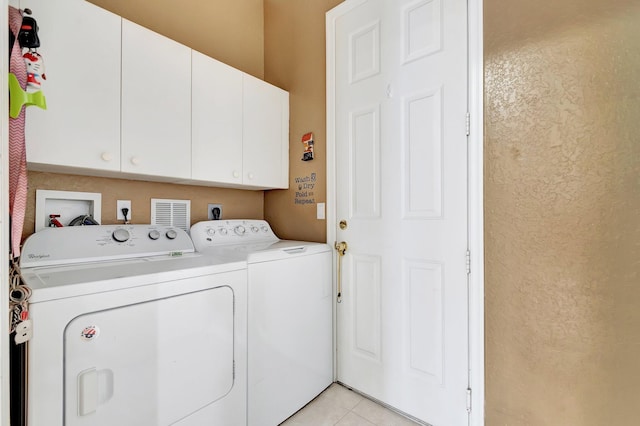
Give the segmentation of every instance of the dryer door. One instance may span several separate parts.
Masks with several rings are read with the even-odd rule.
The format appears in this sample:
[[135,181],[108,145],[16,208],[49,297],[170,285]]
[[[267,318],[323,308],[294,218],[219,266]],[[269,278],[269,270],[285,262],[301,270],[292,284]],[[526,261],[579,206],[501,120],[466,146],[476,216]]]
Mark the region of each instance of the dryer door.
[[68,324],[64,332],[65,426],[84,425],[99,426],[128,425],[170,425],[226,395],[232,388],[234,381],[233,315],[234,295],[231,287],[223,286],[216,288],[79,316]]

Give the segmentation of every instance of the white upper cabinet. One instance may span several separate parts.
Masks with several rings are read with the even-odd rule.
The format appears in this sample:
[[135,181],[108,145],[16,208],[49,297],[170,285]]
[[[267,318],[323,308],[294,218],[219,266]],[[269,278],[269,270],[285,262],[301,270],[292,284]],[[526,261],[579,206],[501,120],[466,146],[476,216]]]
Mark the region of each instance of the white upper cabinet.
[[31,107],[27,108],[26,140],[29,169],[252,189],[288,188],[288,150],[289,100],[287,92],[193,50],[188,47],[122,18],[83,0],[31,0],[28,5],[40,26],[41,52],[46,67],[43,91],[47,99],[47,110]]
[[27,159],[31,168],[66,166],[106,171],[120,171],[120,82],[121,48],[121,18],[84,0],[31,0],[27,3],[23,1],[21,7],[30,7],[39,26],[40,47],[38,51],[43,57],[45,68],[42,90],[47,100],[47,111],[34,106],[26,108],[26,137]]
[[191,175],[191,49],[185,46],[131,22],[123,19],[122,28],[122,171],[135,174],[150,175],[166,178],[180,178],[189,179]]
[[287,92],[197,52],[193,52],[192,63],[192,180],[212,182],[228,186],[252,188],[286,188],[288,184],[288,130],[289,108]]
[[244,185],[271,188],[288,188],[289,128],[289,94],[285,91],[249,75],[244,74],[243,85],[243,181]]
[[243,153],[242,134],[242,72],[193,50],[192,55],[192,179],[201,181],[216,182],[224,184],[242,184],[242,157]]

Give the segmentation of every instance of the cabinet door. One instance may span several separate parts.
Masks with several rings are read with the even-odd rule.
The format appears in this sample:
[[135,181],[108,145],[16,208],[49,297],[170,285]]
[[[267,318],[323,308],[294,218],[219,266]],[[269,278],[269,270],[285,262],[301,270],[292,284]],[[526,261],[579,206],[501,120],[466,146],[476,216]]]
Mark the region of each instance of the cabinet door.
[[122,38],[122,171],[137,174],[160,176],[168,178],[190,178],[191,160],[191,49],[129,21],[123,19]]
[[82,0],[32,0],[22,3],[21,7],[29,7],[38,23],[41,46],[38,50],[43,58],[45,70],[41,88],[47,100],[47,111],[33,106],[26,109],[26,136],[27,158],[31,168],[43,169],[60,166],[116,171],[120,170],[120,102],[121,18],[92,4]]
[[242,72],[193,50],[192,55],[192,179],[204,181],[235,184],[242,184],[242,80],[243,76]]
[[288,188],[288,183],[289,105],[287,92],[256,78],[245,74],[243,81],[243,169],[243,181],[244,185],[268,188]]

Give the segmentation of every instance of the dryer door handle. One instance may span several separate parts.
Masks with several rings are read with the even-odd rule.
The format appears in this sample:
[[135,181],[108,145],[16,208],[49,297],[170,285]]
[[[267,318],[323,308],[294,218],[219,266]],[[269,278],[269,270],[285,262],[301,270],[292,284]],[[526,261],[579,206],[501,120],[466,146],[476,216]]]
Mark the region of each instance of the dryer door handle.
[[103,404],[113,397],[114,389],[114,374],[112,370],[108,369],[98,370],[94,367],[82,371],[78,374],[77,381],[78,416],[82,417],[94,413],[99,405]]
[[95,412],[98,404],[98,376],[96,368],[90,368],[79,373],[77,385],[78,387],[78,416],[85,416]]

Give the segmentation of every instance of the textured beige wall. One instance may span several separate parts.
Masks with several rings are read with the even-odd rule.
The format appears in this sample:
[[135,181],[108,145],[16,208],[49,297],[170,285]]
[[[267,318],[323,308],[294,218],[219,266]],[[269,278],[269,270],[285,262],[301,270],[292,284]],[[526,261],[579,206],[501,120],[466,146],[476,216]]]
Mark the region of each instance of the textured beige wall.
[[486,365],[487,425],[637,425],[640,336],[640,3],[636,1],[612,1],[576,0],[532,2],[528,0],[485,0],[485,107]]
[[[266,191],[265,196],[265,219],[271,223],[280,237],[285,238],[325,242],[326,238],[326,221],[316,219],[316,204],[295,205],[297,186],[294,178],[308,176],[316,172],[317,179],[313,197],[316,203],[326,201],[326,126],[325,113],[326,109],[325,70],[325,13],[343,0],[308,0],[302,1],[280,0],[265,0],[265,80],[290,91],[290,190]],[[303,150],[301,139],[306,132],[314,132],[315,159],[308,162],[301,161]]]
[[191,0],[174,1],[168,0],[89,0],[93,3],[221,61],[262,79],[264,71],[264,27],[263,0],[217,0],[213,1]]

